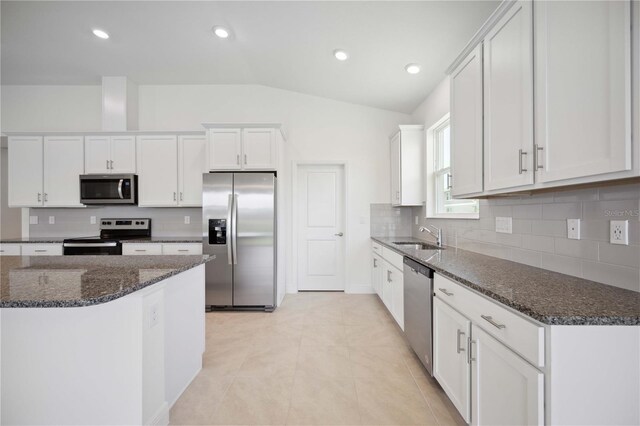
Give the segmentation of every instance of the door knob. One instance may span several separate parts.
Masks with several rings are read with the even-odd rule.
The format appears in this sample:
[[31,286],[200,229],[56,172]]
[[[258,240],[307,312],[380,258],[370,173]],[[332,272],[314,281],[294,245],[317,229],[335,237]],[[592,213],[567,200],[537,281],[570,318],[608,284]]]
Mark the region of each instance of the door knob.
[[338,233],[333,235],[336,236],[337,236],[341,237],[345,234],[342,232]]

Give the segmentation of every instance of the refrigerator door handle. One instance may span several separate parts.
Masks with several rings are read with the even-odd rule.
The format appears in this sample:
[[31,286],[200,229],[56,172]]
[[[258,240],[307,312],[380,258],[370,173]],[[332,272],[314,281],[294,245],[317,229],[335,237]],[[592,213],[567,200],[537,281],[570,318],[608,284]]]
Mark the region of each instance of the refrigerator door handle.
[[231,194],[229,194],[228,197],[227,221],[227,226],[231,231],[229,234],[226,242],[227,248],[228,264],[231,265],[235,262],[233,261],[232,246],[232,241],[233,227],[232,216],[234,196]]
[[233,264],[237,264],[237,217],[238,209],[237,205],[238,201],[237,194],[233,194],[233,211],[232,226],[233,254]]

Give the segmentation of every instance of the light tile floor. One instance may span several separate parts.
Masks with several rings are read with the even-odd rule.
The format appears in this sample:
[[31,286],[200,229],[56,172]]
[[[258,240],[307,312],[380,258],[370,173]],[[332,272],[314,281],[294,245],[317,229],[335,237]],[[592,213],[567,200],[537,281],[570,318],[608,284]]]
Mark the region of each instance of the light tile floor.
[[404,339],[401,331],[376,295],[349,295],[342,293],[300,293],[286,296],[283,304],[272,313],[256,312],[213,312],[206,315],[206,349],[202,370],[171,410],[170,419],[173,425],[201,424],[232,425],[357,425],[460,425],[464,422],[435,380],[430,378]]

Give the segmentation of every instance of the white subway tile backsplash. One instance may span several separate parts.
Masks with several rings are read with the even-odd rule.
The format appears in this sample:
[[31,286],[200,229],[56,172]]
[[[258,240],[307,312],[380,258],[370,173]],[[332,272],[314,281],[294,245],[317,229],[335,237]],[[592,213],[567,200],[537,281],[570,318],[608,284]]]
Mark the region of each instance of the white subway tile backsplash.
[[531,266],[540,267],[542,254],[539,252],[516,248],[510,250],[511,257],[510,260],[520,263],[526,264]]
[[581,201],[598,200],[598,190],[595,188],[587,188],[589,189],[584,189],[565,191],[560,191],[554,194],[553,199],[554,202],[574,202]]
[[583,219],[602,220],[622,220],[626,219],[638,221],[639,215],[639,207],[638,200],[614,200],[610,201],[599,201],[583,202]]
[[543,206],[540,204],[532,204],[530,205],[524,205],[512,206],[513,217],[520,219],[542,219],[543,210]]
[[551,204],[543,204],[542,219],[549,220],[565,220],[568,218],[582,218],[582,205],[579,203],[553,203]]
[[578,240],[563,238],[555,238],[554,243],[556,254],[585,259],[598,260],[598,243],[594,241],[584,240]]
[[553,253],[555,245],[554,242],[554,238],[549,236],[531,235],[523,235],[522,242],[522,247],[526,249],[544,252]]
[[635,184],[622,185],[618,185],[612,186],[602,187],[598,189],[599,200],[640,200],[640,183],[633,183]]
[[566,222],[563,220],[533,220],[532,223],[532,228],[531,233],[535,235],[554,236],[564,236],[566,233]]
[[640,269],[595,262],[583,261],[582,270],[582,276],[583,278],[616,286],[635,291],[640,291]]
[[541,267],[553,271],[575,276],[581,276],[581,259],[546,253],[541,253]]
[[599,242],[599,260],[600,262],[624,266],[635,267],[637,268],[640,263],[640,246],[631,246],[615,245],[604,242]]

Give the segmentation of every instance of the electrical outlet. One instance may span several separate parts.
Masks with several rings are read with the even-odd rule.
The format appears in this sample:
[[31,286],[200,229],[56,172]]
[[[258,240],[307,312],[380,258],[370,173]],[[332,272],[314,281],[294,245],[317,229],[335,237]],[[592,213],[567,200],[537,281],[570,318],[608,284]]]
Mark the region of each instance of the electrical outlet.
[[628,220],[612,220],[610,223],[610,244],[628,245]]
[[97,219],[96,216],[90,216],[90,224],[95,224],[97,223]]
[[190,216],[186,215],[185,217],[184,215],[184,224],[188,224],[186,225],[190,224]]
[[495,220],[495,231],[499,233],[505,233],[512,234],[512,217],[496,217]]
[[158,313],[159,308],[157,303],[155,304],[150,306],[149,315],[149,328],[151,328],[157,325],[159,321],[159,311]]
[[418,225],[419,223],[419,216],[416,215],[415,218],[415,225]]
[[38,216],[29,216],[29,224],[32,225],[37,225],[38,223]]
[[567,219],[567,234],[569,239],[574,239],[579,240],[580,238],[580,219]]
[[51,224],[55,224],[55,216],[49,216],[48,219],[48,223]]

